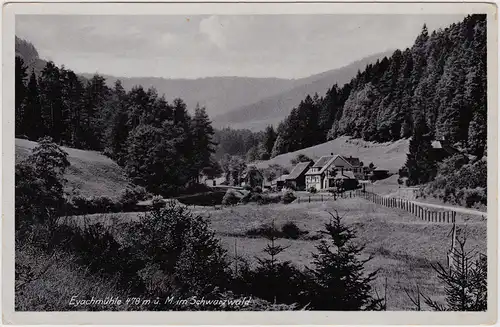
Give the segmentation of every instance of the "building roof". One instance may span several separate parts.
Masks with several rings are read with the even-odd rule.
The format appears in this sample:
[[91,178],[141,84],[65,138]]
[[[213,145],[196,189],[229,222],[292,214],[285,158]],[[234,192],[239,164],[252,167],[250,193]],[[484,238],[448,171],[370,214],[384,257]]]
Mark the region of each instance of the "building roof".
[[308,169],[311,164],[310,162],[300,162],[294,167],[286,179],[289,180],[294,180],[296,179]]
[[440,143],[442,142],[438,140],[434,140],[433,142],[432,140],[431,146],[436,149],[442,149],[443,147],[442,143]]
[[289,175],[287,174],[285,175],[283,175],[277,178],[272,181],[272,184],[274,184],[280,181],[286,181],[286,179],[287,179]]
[[245,179],[250,175],[248,174],[256,174],[260,176],[260,177],[264,177],[263,176],[261,172],[261,171],[254,167],[253,167],[246,169],[242,175],[242,178]]
[[348,157],[343,157],[345,160],[349,162],[352,166],[357,167],[361,166],[361,162],[360,159],[355,157],[350,156]]
[[[321,168],[320,171],[315,172],[311,172],[311,170],[310,170],[305,174],[308,175],[316,175],[324,173],[325,170],[332,164],[335,159],[340,158],[344,160],[347,163],[352,166],[352,163],[348,161],[345,157],[339,155],[336,155],[332,156],[324,156],[319,159],[312,167],[313,168]],[[359,163],[359,158],[358,161]]]
[[315,162],[313,166],[313,168],[321,168],[325,166],[334,156],[323,156]]
[[337,171],[337,173],[335,177],[335,179],[356,179],[353,172],[351,171],[347,171],[341,172],[343,171]]

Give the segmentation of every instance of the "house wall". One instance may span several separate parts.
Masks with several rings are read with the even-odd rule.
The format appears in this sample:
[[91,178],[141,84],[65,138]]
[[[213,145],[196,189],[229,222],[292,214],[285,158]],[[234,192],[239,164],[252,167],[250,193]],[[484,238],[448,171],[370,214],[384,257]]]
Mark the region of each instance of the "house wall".
[[320,175],[312,175],[314,176],[309,175],[304,177],[307,177],[305,178],[306,190],[312,187],[316,188],[316,190],[321,190],[322,188],[322,179]]

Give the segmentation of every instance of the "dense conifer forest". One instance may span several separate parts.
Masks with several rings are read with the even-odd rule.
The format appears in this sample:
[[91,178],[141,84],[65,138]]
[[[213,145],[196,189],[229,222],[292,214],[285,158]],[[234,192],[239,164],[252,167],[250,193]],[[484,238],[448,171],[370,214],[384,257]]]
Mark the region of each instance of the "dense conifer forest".
[[82,149],[102,151],[124,167],[134,183],[146,187],[152,192],[160,194],[168,194],[183,187],[196,184],[202,172],[207,176],[217,172],[218,166],[213,156],[215,145],[213,140],[214,131],[205,109],[200,107],[195,108],[194,115],[190,115],[184,102],[180,99],[176,99],[170,104],[152,88],[145,91],[141,86],[134,87],[130,92],[126,92],[118,80],[113,88],[107,87],[103,76],[95,75],[89,80],[84,79],[65,67],[58,67],[52,62],[48,62],[38,75],[33,68],[29,73],[22,57],[16,57],[16,136],[34,140],[48,135],[56,144]]
[[334,85],[328,90],[325,97],[307,96],[278,127],[276,140],[269,155],[274,156],[319,144],[342,135],[349,135],[371,141],[384,142],[410,137],[418,115],[424,115],[433,139],[444,138],[452,144],[458,144],[472,154],[482,157],[486,146],[486,115],[487,111],[486,80],[486,15],[470,15],[462,21],[447,28],[429,33],[425,25],[411,48],[395,51],[391,57],[386,57],[368,66],[348,83],[342,86]]

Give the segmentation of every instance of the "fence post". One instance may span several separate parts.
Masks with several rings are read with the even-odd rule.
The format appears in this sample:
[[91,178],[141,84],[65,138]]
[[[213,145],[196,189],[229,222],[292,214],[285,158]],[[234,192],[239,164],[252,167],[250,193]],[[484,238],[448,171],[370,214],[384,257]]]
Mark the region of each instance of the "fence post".
[[308,200],[310,204],[311,201],[311,197],[309,195]]

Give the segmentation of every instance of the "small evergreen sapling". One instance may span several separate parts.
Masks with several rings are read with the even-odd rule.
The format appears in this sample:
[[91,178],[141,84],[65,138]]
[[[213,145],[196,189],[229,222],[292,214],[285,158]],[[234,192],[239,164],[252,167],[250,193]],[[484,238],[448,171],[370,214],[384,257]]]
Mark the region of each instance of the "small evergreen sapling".
[[352,242],[356,236],[355,230],[343,224],[338,213],[334,215],[330,213],[332,220],[325,225],[325,230],[321,232],[331,239],[322,241],[317,247],[318,253],[313,254],[313,268],[309,269],[313,282],[310,289],[311,308],[315,310],[341,310],[345,311],[360,310],[383,310],[383,300],[374,298],[372,294],[372,288],[371,283],[376,279],[377,271],[366,274],[364,266],[372,257],[365,259],[359,258],[365,246],[356,245]]

